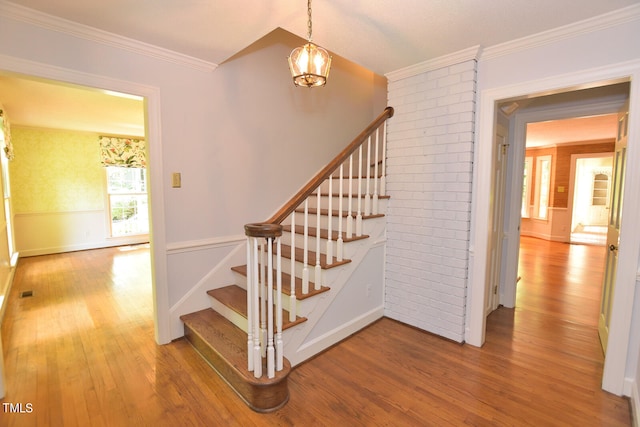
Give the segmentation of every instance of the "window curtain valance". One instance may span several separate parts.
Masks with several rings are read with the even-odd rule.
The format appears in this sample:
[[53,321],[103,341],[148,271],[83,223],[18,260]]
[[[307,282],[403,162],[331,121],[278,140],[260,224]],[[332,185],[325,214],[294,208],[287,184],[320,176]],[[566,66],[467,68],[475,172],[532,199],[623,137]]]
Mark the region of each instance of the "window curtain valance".
[[3,110],[0,108],[0,126],[4,136],[4,148],[3,148],[5,155],[8,160],[13,160],[14,156],[14,152],[13,147],[11,140],[10,124]]
[[146,168],[145,140],[101,136],[99,141],[101,153],[101,162],[104,167],[113,166],[117,167],[140,168]]

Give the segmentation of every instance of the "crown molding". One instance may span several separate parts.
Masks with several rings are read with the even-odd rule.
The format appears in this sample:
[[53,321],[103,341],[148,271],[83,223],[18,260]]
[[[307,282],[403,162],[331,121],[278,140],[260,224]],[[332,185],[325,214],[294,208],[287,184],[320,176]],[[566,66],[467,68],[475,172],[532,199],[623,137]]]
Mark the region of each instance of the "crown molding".
[[64,19],[3,0],[0,0],[0,15],[15,20],[89,41],[99,43],[156,59],[206,72],[211,72],[217,68],[217,64],[196,58],[146,43]]
[[395,81],[414,76],[427,72],[439,69],[471,60],[477,60],[481,51],[480,45],[472,47],[443,56],[429,60],[407,67],[384,74],[390,82]]
[[585,34],[605,29],[633,21],[640,20],[640,3],[614,11],[543,32],[488,47],[483,49],[482,54],[479,60],[487,60],[552,43]]
[[422,62],[405,68],[384,74],[390,82],[399,80],[437,69],[452,65],[473,59],[481,61],[491,59],[566,39],[616,26],[628,22],[640,20],[640,3],[584,20],[533,35],[524,37],[488,47],[476,46],[447,55]]

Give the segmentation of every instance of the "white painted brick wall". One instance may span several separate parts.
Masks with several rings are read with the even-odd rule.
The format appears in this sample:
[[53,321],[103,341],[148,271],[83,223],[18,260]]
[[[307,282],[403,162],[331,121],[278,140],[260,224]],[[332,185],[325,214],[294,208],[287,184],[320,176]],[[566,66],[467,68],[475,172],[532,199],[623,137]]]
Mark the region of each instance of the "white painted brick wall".
[[476,76],[476,60],[469,61],[394,81],[389,83],[388,105],[394,107],[395,114],[388,124],[387,177],[387,192],[391,197],[387,214],[386,293],[385,315],[392,318],[459,342],[464,340],[466,298],[467,294],[469,229],[470,224]]

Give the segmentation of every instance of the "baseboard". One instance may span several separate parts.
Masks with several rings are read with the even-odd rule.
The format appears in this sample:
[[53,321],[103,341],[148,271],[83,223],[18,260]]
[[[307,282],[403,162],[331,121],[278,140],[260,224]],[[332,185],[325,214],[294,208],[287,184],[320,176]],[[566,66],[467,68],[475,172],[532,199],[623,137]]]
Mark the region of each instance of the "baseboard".
[[[11,260],[11,269],[4,287],[4,294],[0,294],[0,325],[2,325],[5,311],[8,304],[8,298],[13,284],[18,256],[16,252]],[[6,392],[6,379],[4,371],[4,364],[2,342],[2,337],[0,332],[0,399],[4,399]]]
[[[4,291],[0,293],[0,325],[2,324],[4,317],[5,312],[8,305],[8,297],[10,293],[12,287],[15,274],[16,266],[12,264],[10,272],[4,285]],[[16,261],[17,264],[17,258]]]
[[62,253],[96,249],[129,245],[140,244],[149,242],[148,236],[141,238],[140,237],[134,238],[120,238],[113,240],[71,245],[36,249],[20,250],[20,257],[29,257]]
[[566,243],[570,243],[566,236],[562,235],[555,235],[543,233],[528,231],[522,231],[521,236],[531,237],[549,241],[559,242]]
[[[636,381],[631,381],[631,384],[629,385],[630,391],[630,401],[632,416],[632,425],[636,427],[640,427],[640,396],[638,388],[638,385]],[[627,383],[629,382],[627,379]]]
[[312,340],[302,344],[297,350],[295,355],[289,355],[287,356],[293,366],[297,365],[328,348],[347,338],[357,332],[384,316],[384,306],[381,306],[359,316],[351,321],[340,326]]
[[232,266],[246,263],[246,245],[233,240],[234,248],[188,291],[169,309],[170,328],[171,340],[184,336],[183,322],[180,320],[180,316],[207,308],[212,306],[206,291],[231,284],[233,275],[231,271]]

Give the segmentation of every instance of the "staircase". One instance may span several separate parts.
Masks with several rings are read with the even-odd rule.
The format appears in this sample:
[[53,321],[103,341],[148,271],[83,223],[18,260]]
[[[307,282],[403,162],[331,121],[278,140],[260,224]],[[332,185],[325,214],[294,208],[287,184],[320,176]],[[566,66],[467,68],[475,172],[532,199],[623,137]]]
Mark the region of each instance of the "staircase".
[[393,116],[393,109],[388,107],[374,121],[270,219],[265,222],[245,225],[247,264],[230,266],[235,279],[233,283],[209,290],[210,307],[179,317],[184,324],[184,335],[208,363],[253,410],[260,412],[272,412],[285,405],[289,398],[287,379],[292,367],[350,335],[382,315],[382,299],[370,294],[373,286],[382,291],[382,270],[385,227],[384,214],[388,197],[384,193],[384,155],[386,148],[386,120]]

